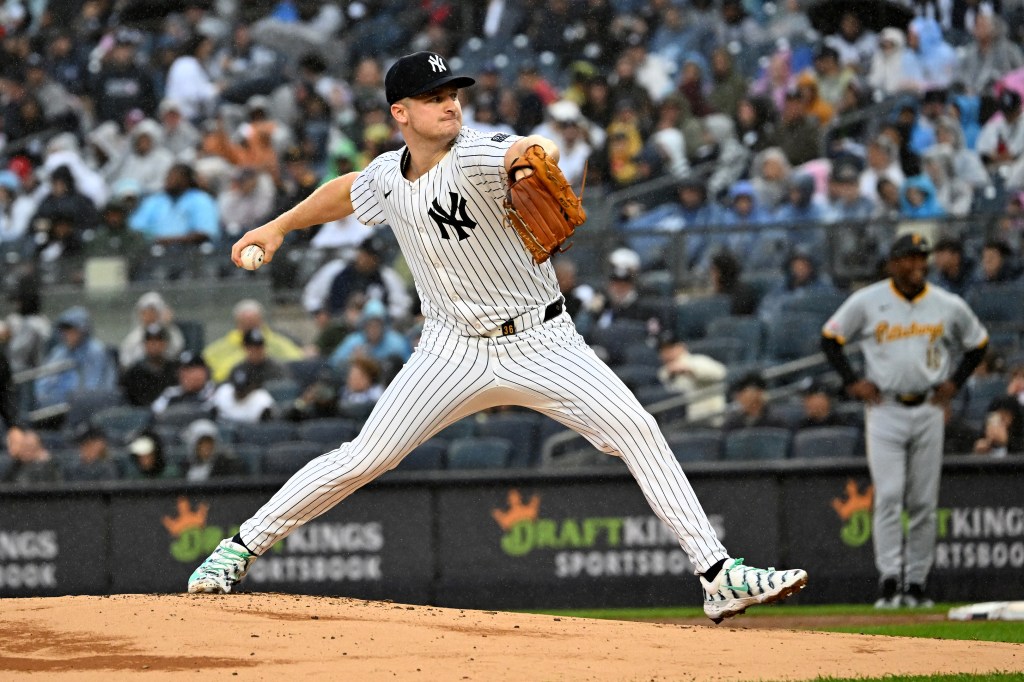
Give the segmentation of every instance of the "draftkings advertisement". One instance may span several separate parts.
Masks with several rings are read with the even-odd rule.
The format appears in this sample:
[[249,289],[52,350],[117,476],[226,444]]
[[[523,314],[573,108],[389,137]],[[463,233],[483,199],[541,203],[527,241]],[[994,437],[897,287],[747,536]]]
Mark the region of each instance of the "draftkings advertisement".
[[[633,478],[620,474],[574,479],[568,476],[409,480],[367,487],[285,537],[256,561],[238,590],[331,595],[470,608],[598,607],[700,604],[701,594],[690,559],[669,527],[653,512]],[[123,488],[17,490],[0,488],[0,597],[185,591],[189,576],[222,539],[236,534],[240,523],[257,512],[275,490],[262,486],[162,488],[159,492]],[[689,477],[714,530],[731,555],[758,567],[805,568],[810,576],[808,587],[794,599],[801,603],[870,603],[878,593],[872,533],[873,488],[865,466],[852,464],[821,469],[797,466],[768,471],[693,471]],[[1020,465],[983,466],[964,463],[944,471],[935,526],[936,546],[928,590],[942,601],[993,601],[1024,592],[1024,498]]]
[[[439,498],[440,522],[439,546],[443,556],[455,559],[442,561],[438,601],[455,605],[478,603],[484,598],[496,607],[569,606],[582,603],[613,605],[682,603],[700,595],[692,564],[674,534],[652,511],[637,486],[617,482],[465,488],[448,490]],[[718,537],[729,546],[749,548],[748,562],[776,561],[778,552],[774,519],[778,517],[773,486],[758,486],[750,482],[705,482],[695,487]],[[738,496],[761,511],[753,517],[729,511]]]
[[[418,601],[427,600],[433,571],[422,569],[432,562],[429,497],[426,491],[388,489],[364,491],[290,533],[256,561],[239,587],[242,591],[273,591]],[[114,569],[112,590],[116,592],[183,591],[191,574],[222,540],[237,533],[240,523],[255,513],[268,497],[251,492],[211,494],[194,493],[147,498],[118,498],[113,501],[113,564],[126,570]],[[138,570],[144,556],[147,570]]]

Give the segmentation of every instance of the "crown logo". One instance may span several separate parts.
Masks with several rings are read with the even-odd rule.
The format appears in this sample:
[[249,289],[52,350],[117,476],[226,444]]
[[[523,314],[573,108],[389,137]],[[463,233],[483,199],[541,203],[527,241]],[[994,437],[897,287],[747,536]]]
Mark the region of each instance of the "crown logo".
[[848,479],[845,488],[846,500],[837,497],[832,499],[832,507],[843,521],[850,519],[855,512],[870,510],[872,506],[873,498],[873,485],[868,485],[863,493],[860,492],[856,483],[853,479]]
[[532,521],[537,519],[539,514],[540,499],[537,495],[533,495],[528,503],[524,503],[522,496],[517,489],[512,489],[507,494],[508,508],[506,512],[496,508],[492,510],[492,516],[502,530],[507,531],[519,523],[525,521]]
[[200,503],[194,511],[186,497],[179,497],[177,501],[177,517],[163,516],[162,523],[172,537],[178,537],[187,530],[194,528],[200,528],[205,526],[209,507],[207,503]]

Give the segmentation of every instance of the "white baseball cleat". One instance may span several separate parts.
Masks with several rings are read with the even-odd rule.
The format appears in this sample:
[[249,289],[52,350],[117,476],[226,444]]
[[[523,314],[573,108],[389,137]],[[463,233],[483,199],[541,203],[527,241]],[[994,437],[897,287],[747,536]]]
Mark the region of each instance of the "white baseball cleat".
[[257,557],[240,544],[236,543],[231,539],[223,539],[211,555],[197,568],[189,578],[188,593],[201,593],[224,594],[230,593],[232,587],[244,578],[249,568]]
[[799,591],[806,585],[808,577],[806,571],[800,569],[777,571],[773,568],[763,569],[745,566],[742,558],[728,560],[714,580],[710,582],[700,575],[700,580],[704,590],[704,612],[716,624],[727,618],[741,614],[750,606],[777,602]]

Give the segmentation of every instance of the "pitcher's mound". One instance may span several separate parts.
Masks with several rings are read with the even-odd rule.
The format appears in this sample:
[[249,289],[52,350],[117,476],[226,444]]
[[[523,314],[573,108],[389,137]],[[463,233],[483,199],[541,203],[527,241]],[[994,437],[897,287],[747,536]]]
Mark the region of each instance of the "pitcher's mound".
[[1009,644],[731,628],[728,621],[719,626],[652,624],[414,606],[346,599],[272,594],[221,595],[131,595],[4,600],[0,616],[0,679],[36,674],[34,679],[110,680],[114,673],[145,672],[154,678],[177,678],[203,671],[241,679],[289,679],[308,678],[364,680],[475,680],[486,682],[512,677],[535,680],[798,680],[826,676],[855,676],[1004,671],[1024,671],[1024,646]]

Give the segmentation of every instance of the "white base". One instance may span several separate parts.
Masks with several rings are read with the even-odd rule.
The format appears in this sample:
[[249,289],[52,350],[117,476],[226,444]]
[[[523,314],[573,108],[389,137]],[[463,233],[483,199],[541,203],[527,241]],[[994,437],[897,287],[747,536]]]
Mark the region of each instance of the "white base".
[[951,609],[948,614],[948,619],[961,621],[974,620],[993,620],[1024,621],[1024,601],[1004,601],[1000,602],[984,602]]

